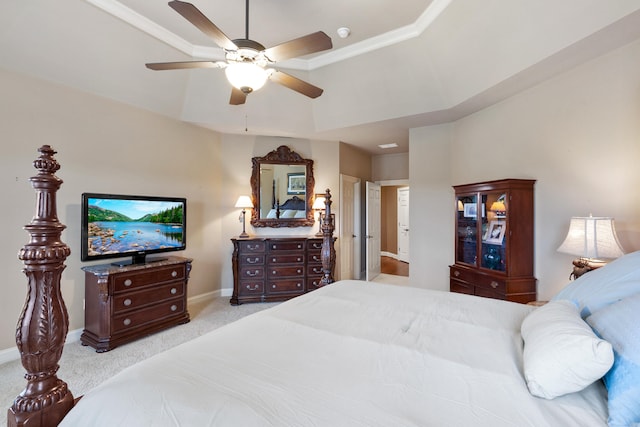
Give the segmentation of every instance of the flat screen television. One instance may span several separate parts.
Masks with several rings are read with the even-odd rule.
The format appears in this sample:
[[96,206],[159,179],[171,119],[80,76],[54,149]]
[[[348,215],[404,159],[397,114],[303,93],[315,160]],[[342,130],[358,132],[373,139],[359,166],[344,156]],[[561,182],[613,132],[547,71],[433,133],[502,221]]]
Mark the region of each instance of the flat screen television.
[[89,261],[102,259],[131,257],[130,260],[117,261],[112,264],[121,266],[159,260],[159,257],[147,261],[146,255],[186,249],[186,198],[83,193],[81,211],[81,261]]

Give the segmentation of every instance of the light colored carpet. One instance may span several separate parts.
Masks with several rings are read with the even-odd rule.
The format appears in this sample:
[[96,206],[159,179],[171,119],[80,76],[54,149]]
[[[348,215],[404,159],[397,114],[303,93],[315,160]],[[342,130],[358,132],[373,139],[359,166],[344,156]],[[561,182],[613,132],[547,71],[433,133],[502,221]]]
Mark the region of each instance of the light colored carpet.
[[[228,296],[189,305],[191,320],[188,324],[180,325],[119,347],[108,352],[97,354],[93,348],[83,346],[78,342],[66,344],[60,363],[59,377],[67,383],[75,398],[80,396],[116,373],[133,364],[219,327],[248,315],[276,305],[278,303],[245,304],[238,306],[230,306]],[[26,387],[26,381],[23,377],[25,372],[22,363],[18,360],[0,365],[0,426],[6,426],[7,409],[12,405],[15,398]]]
[[386,274],[382,273],[375,277],[372,281],[375,282],[390,284],[405,286],[409,286],[410,282],[409,281],[409,277]]

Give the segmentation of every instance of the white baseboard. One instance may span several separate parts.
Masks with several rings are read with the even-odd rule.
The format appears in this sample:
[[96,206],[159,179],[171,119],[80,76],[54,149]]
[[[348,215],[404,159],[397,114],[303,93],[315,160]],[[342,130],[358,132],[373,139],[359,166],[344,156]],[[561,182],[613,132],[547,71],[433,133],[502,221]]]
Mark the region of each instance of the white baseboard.
[[[221,289],[223,290],[214,291],[198,295],[188,298],[188,303],[199,303],[219,297],[229,297],[232,295],[233,289]],[[0,350],[0,364],[11,362],[20,359],[20,354],[16,346],[5,350]],[[65,342],[67,344],[79,341],[83,328],[74,330],[68,332]]]

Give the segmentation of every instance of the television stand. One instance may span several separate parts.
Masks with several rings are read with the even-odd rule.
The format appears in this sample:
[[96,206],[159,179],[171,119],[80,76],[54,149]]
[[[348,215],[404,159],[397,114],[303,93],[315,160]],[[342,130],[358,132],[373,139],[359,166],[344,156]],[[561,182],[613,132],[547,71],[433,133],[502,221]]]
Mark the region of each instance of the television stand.
[[168,260],[167,257],[150,258],[142,257],[134,257],[133,259],[127,260],[115,261],[111,263],[112,266],[123,267],[134,265],[142,265],[151,263],[155,263]]
[[108,351],[120,345],[143,337],[170,327],[189,322],[190,318],[187,309],[187,286],[192,259],[171,256],[159,261],[143,264],[133,264],[122,267],[116,267],[109,264],[88,266],[81,268],[85,273],[85,326],[80,339],[82,345],[90,345],[99,353]]

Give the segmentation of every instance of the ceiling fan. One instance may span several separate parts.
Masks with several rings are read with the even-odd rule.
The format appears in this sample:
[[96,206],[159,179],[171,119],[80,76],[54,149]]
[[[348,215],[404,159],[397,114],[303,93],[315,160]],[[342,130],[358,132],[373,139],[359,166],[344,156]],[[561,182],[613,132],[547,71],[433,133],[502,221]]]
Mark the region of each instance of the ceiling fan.
[[223,68],[228,79],[232,86],[230,104],[235,105],[244,104],[248,94],[262,87],[267,79],[271,80],[311,98],[316,98],[323,93],[322,89],[281,71],[268,67],[276,62],[333,48],[332,41],[324,32],[320,31],[282,43],[270,48],[266,48],[261,44],[249,38],[249,0],[246,0],[246,16],[245,20],[246,28],[245,38],[231,40],[199,10],[191,3],[175,0],[167,4],[220,46],[225,52],[225,61],[196,61],[153,63],[147,63],[146,67],[153,70],[168,70],[198,68]]

